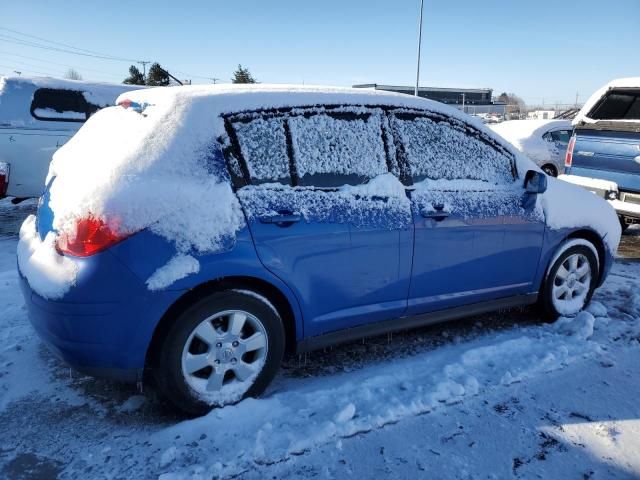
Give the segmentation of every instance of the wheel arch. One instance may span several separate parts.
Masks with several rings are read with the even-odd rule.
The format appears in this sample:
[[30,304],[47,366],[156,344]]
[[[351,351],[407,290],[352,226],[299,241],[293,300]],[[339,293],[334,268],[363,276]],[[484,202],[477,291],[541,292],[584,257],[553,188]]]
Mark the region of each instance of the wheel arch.
[[604,276],[605,268],[604,268],[606,261],[606,252],[604,242],[598,233],[590,229],[583,229],[572,232],[567,238],[567,240],[574,239],[582,239],[588,241],[594,245],[598,254],[599,269],[598,274],[598,284],[599,286]]
[[558,176],[560,172],[557,166],[552,162],[545,162],[540,166],[540,170],[541,168],[544,172],[545,167],[548,167],[554,171],[555,173],[554,177],[556,177]]
[[553,263],[557,253],[561,250],[566,243],[575,239],[585,240],[593,245],[597,253],[599,267],[598,276],[598,281],[597,285],[600,285],[604,277],[605,273],[606,252],[603,240],[597,232],[587,228],[584,228],[575,230],[563,237],[549,257],[549,259],[545,267],[544,275],[540,287],[542,289],[546,280],[547,275]]
[[250,276],[228,276],[202,283],[184,293],[169,307],[155,327],[145,357],[145,370],[150,366],[158,353],[158,348],[160,341],[168,331],[174,319],[187,308],[198,300],[216,292],[227,290],[238,289],[250,290],[264,297],[271,302],[278,312],[282,320],[285,331],[285,348],[287,352],[295,351],[298,331],[297,318],[294,308],[287,296],[278,287],[263,279]]

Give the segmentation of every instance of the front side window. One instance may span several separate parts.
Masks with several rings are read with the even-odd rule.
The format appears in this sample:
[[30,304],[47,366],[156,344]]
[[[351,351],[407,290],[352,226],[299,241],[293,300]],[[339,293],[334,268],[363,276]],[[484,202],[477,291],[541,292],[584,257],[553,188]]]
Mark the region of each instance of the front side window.
[[396,114],[392,119],[392,128],[404,152],[404,158],[409,170],[409,174],[414,183],[427,179],[434,180],[480,180],[496,184],[514,182],[513,161],[510,155],[490,144],[488,139],[484,139],[481,133],[460,122],[452,123],[445,120],[410,114]]
[[633,90],[629,91],[624,90],[615,92],[615,90],[608,93],[592,110],[589,114],[589,117],[594,120],[640,120],[640,91]]
[[288,121],[291,134],[293,153],[299,186],[338,187],[344,185],[358,185],[380,174],[387,173],[386,153],[382,136],[382,122],[379,114],[352,115],[319,113],[309,115],[291,116]]
[[79,122],[84,122],[92,114],[100,108],[96,105],[88,103],[81,91],[46,88],[40,88],[35,91],[33,97],[30,109],[32,115],[39,120],[48,121]]
[[242,156],[245,160],[252,184],[279,183],[287,185],[291,184],[290,165],[287,150],[287,145],[284,118],[257,118],[249,121],[239,121],[234,123],[234,129],[237,136]]

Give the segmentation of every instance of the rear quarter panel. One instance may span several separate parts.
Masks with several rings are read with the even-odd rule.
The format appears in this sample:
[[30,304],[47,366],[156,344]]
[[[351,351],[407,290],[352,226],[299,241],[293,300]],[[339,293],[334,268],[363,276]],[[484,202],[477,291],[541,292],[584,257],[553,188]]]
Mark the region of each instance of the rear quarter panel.
[[[279,290],[287,299],[294,314],[297,340],[303,339],[303,324],[301,311],[296,296],[283,281],[263,267],[258,257],[249,230],[245,227],[219,252],[202,255],[190,252],[198,261],[200,265],[199,271],[176,281],[161,291],[185,292],[208,282],[229,277],[249,277],[267,282]],[[156,270],[164,266],[176,255],[177,251],[173,243],[146,229],[111,248],[110,252],[126,265],[142,282],[146,282]]]

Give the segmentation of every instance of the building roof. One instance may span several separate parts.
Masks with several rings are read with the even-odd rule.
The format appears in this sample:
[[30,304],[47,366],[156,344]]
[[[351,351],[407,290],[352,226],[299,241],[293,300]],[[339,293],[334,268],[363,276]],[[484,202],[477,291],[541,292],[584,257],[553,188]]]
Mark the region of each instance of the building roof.
[[[494,90],[490,88],[460,88],[438,87],[419,87],[419,92],[456,92],[479,93],[489,93]],[[368,84],[361,84],[353,85],[353,88],[371,88],[392,91],[399,91],[412,90],[416,87],[410,86],[406,86],[388,85],[372,83]]]

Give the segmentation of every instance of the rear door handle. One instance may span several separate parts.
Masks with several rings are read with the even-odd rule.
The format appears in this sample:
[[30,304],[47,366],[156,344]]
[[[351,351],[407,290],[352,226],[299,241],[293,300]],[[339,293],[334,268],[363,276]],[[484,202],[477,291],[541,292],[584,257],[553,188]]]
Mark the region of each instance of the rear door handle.
[[258,218],[260,222],[266,224],[280,224],[284,225],[299,222],[302,218],[300,214],[292,213],[287,214],[282,214],[266,215]]

